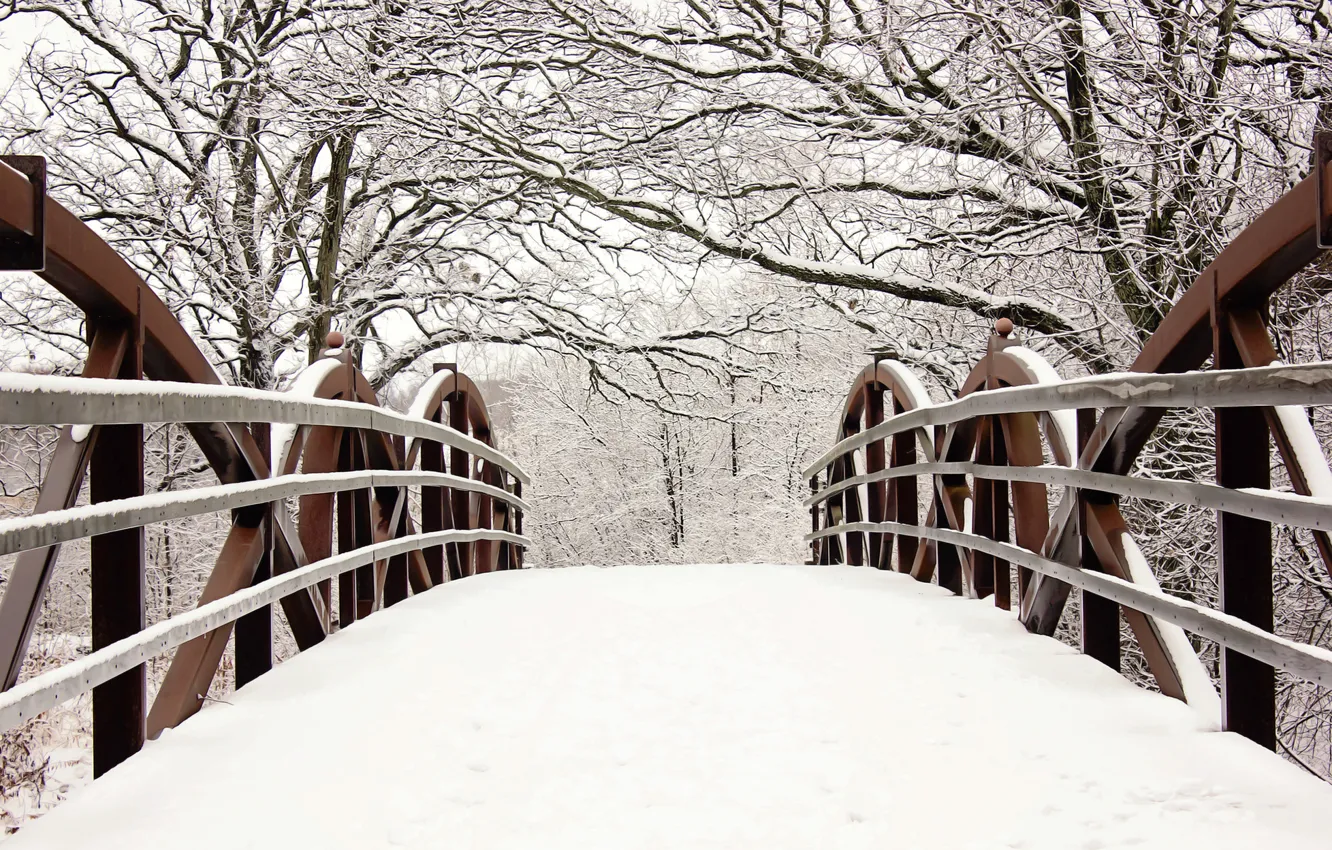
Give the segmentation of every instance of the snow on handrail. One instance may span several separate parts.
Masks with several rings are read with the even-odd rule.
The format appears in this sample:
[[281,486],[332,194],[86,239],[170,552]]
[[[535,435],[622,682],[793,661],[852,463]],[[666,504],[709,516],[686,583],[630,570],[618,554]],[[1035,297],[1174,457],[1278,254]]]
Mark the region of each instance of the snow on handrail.
[[1138,611],[1173,623],[1200,636],[1213,640],[1243,654],[1322,686],[1332,686],[1332,651],[1276,636],[1238,618],[1102,573],[1088,571],[1047,559],[1013,544],[997,542],[973,533],[893,522],[856,522],[836,525],[806,534],[805,541],[811,541],[843,533],[872,532],[895,534],[960,546],[1006,560]]
[[371,470],[362,471],[298,474],[168,493],[160,493],[0,520],[0,555],[140,526],[250,506],[291,497],[377,487],[441,486],[487,495],[526,511],[531,510],[525,501],[506,490],[475,480],[441,472],[405,470]]
[[1122,373],[1069,380],[1055,384],[1041,384],[976,392],[957,400],[909,410],[840,441],[803,470],[805,479],[812,478],[839,457],[885,437],[918,428],[951,423],[985,415],[1031,412],[1048,412],[1086,407],[1232,407],[1325,404],[1332,403],[1332,361],[1318,363],[1170,374],[1146,373]]
[[1064,486],[1131,497],[1218,510],[1298,527],[1332,532],[1332,500],[1286,492],[1230,489],[1213,484],[1124,476],[1054,465],[1030,466],[996,466],[956,461],[916,463],[847,478],[825,487],[805,498],[804,507],[816,505],[841,492],[869,483],[922,474],[947,475],[970,475],[983,479]]
[[530,546],[529,538],[500,530],[483,529],[470,531],[449,530],[410,535],[336,555],[277,576],[154,625],[80,659],[19,684],[0,695],[0,731],[6,731],[51,708],[195,638],[200,637],[278,600],[354,568],[432,546],[487,540]]
[[265,421],[284,424],[337,426],[379,431],[411,438],[423,438],[450,446],[500,466],[524,484],[530,484],[530,477],[513,459],[482,442],[443,425],[357,402],[294,398],[282,393],[227,386],[168,382],[23,375],[0,372],[0,425],[138,424],[162,422],[193,423]]

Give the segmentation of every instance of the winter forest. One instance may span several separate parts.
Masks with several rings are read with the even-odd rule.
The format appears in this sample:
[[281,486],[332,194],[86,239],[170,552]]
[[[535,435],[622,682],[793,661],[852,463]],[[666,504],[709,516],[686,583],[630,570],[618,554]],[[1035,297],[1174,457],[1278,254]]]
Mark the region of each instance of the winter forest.
[[[529,565],[801,562],[807,554],[804,466],[831,444],[848,383],[879,351],[913,366],[937,401],[952,398],[1002,316],[1066,377],[1124,370],[1174,302],[1231,237],[1311,170],[1313,131],[1332,127],[1332,6],[1321,0],[248,0],[12,0],[0,8],[0,152],[47,156],[51,193],[119,250],[183,322],[228,383],[281,390],[340,330],[386,406],[401,410],[437,363],[454,362],[481,382],[496,414],[498,443],[532,473]],[[89,711],[85,699],[3,738],[1,787],[9,830],[58,801],[76,776]],[[33,276],[0,276],[0,369],[70,375],[86,354],[82,314]],[[1124,511],[1165,589],[1215,605],[1215,514],[1125,500]],[[150,622],[193,607],[226,524],[209,517],[148,528]],[[1277,633],[1332,649],[1332,584],[1307,531],[1276,530]],[[64,548],[25,676],[87,651],[87,548]],[[1292,679],[1278,679],[1279,753],[1316,775],[1332,779],[1332,693]],[[1278,293],[1270,320],[1287,363],[1327,359],[1332,340],[1326,263]],[[1213,480],[1210,415],[1173,416],[1140,458],[1139,470],[1161,478]],[[0,429],[0,516],[30,512],[57,429]],[[185,489],[215,480],[183,426],[149,428],[148,492]],[[1125,628],[1126,667],[1149,682]],[[1332,449],[1332,420],[1315,410],[1314,429]],[[1195,640],[1215,676],[1217,647]],[[1077,640],[1073,605],[1060,637]]]

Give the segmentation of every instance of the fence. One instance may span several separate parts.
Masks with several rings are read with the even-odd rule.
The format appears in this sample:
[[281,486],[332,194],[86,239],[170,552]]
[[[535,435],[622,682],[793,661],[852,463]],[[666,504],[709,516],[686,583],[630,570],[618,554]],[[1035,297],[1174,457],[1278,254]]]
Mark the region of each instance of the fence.
[[[526,473],[495,447],[490,416],[476,384],[446,363],[424,383],[406,415],[382,409],[339,334],[329,334],[329,349],[282,394],[224,386],[178,320],[113,249],[45,193],[41,158],[5,157],[0,168],[0,269],[35,271],[85,312],[89,351],[79,378],[0,374],[0,425],[59,425],[61,432],[32,516],[0,521],[0,555],[18,553],[0,604],[0,661],[5,674],[0,702],[0,730],[8,729],[80,693],[92,690],[94,774],[100,775],[141,748],[144,741],[198,711],[234,630],[237,687],[270,670],[273,660],[272,605],[279,603],[299,649],[309,649],[335,630],[436,585],[480,572],[520,568],[527,540],[522,534]],[[223,511],[231,512],[231,525],[195,610],[149,626],[146,621],[144,525]],[[61,544],[83,538],[90,540],[92,654],[18,684]],[[144,424],[165,422],[185,424],[221,483],[216,486],[165,494],[144,494]],[[176,650],[152,706],[148,706],[144,661]],[[91,505],[74,506],[87,475]],[[300,502],[295,518],[287,511],[288,498]]]
[[[854,381],[838,420],[837,444],[809,466],[812,562],[866,564],[900,571],[1011,608],[1015,584],[1021,621],[1032,631],[1050,636],[1058,627],[1071,587],[1082,590],[1082,650],[1119,670],[1121,609],[1162,692],[1219,713],[1223,725],[1272,749],[1276,746],[1275,668],[1324,686],[1332,686],[1332,652],[1273,635],[1272,523],[1310,530],[1325,567],[1332,573],[1332,474],[1304,407],[1332,403],[1332,363],[1285,365],[1278,360],[1267,324],[1269,298],[1332,245],[1332,134],[1319,134],[1314,171],[1235,238],[1171,308],[1127,373],[1063,381],[1046,361],[1013,338],[1014,323],[1003,317],[954,401],[937,404],[905,363],[879,359]],[[1163,592],[1120,512],[1121,496],[1216,510],[1220,612]],[[1128,474],[1167,410],[1211,408],[1215,423],[1216,483],[1138,478]],[[1185,630],[1222,644],[1220,703]],[[1294,492],[1271,491],[1271,444],[1276,446]],[[928,481],[923,506],[917,481]]]

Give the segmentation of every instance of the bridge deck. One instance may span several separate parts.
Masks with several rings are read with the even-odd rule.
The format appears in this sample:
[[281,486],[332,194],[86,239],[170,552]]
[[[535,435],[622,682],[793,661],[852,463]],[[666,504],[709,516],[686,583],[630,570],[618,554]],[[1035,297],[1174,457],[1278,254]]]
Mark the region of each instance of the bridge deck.
[[1102,667],[1053,641],[1029,636],[1009,616],[897,576],[865,569],[703,566],[513,572],[487,575],[434,591],[367,620],[246,688],[229,704],[216,704],[15,837],[14,848],[149,847],[489,848],[814,847],[919,848],[1326,847],[1332,789],[1235,735],[1209,732],[1187,706],[1137,689]]

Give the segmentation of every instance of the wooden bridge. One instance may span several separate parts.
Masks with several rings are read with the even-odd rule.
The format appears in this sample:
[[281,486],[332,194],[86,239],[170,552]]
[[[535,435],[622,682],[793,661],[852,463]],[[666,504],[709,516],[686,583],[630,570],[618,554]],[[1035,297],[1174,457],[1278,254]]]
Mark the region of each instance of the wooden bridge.
[[[0,522],[0,555],[18,553],[0,602],[1,730],[91,690],[95,774],[129,763],[20,835],[20,846],[433,846],[448,839],[487,846],[709,844],[928,846],[1325,846],[1330,788],[1274,756],[1276,673],[1332,687],[1332,651],[1273,634],[1272,524],[1308,530],[1332,570],[1332,475],[1305,408],[1332,403],[1332,363],[1280,363],[1266,325],[1267,300],[1332,244],[1332,138],[1319,136],[1316,170],[1244,230],[1171,309],[1128,372],[1063,381],[1003,317],[955,400],[935,400],[907,364],[881,357],[852,378],[831,448],[808,468],[811,562],[803,567],[736,567],[504,572],[523,567],[526,472],[498,448],[484,400],[468,377],[443,364],[403,414],[383,408],[337,336],[284,394],[226,387],[179,322],[116,252],[45,192],[41,159],[10,157],[0,169],[0,268],[34,270],[85,313],[89,337],[82,378],[0,374],[0,424],[63,426],[34,514]],[[1163,591],[1118,505],[1121,497],[1216,510],[1220,611]],[[145,525],[229,511],[231,526],[195,611],[146,623]],[[20,682],[26,653],[61,544],[86,537],[91,545],[92,654]],[[1162,480],[1129,473],[1168,410],[1213,410],[1216,482]],[[220,483],[176,494],[144,494],[144,424],[185,424]],[[1121,617],[1131,628],[1162,697],[1118,678]],[[196,715],[232,639],[238,689],[234,701]],[[1074,588],[1078,589],[1082,659],[1051,640]],[[273,672],[273,618],[284,618],[303,653]],[[1219,693],[1188,635],[1223,646]],[[144,662],[168,654],[171,664],[150,705]],[[1271,489],[1273,445],[1294,492]],[[1087,821],[1110,785],[1122,796]],[[954,596],[993,600],[1008,616]],[[140,756],[144,742],[185,724]],[[86,476],[91,504],[74,505]],[[951,818],[953,804],[980,820]]]

